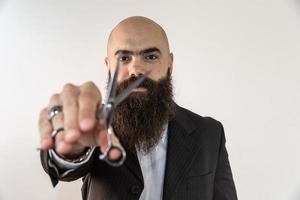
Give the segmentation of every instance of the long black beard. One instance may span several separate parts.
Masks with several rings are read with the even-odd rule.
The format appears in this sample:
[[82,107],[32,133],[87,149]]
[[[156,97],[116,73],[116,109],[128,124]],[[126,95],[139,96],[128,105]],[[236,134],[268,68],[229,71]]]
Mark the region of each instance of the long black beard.
[[[136,150],[141,151],[146,153],[151,151],[153,147],[157,145],[162,136],[164,126],[174,114],[174,107],[172,83],[169,70],[166,76],[158,81],[153,81],[152,79],[146,78],[139,87],[147,88],[147,92],[134,92],[115,109],[113,116],[113,125],[115,133],[128,150],[134,152]],[[131,77],[130,79],[126,80],[119,85],[117,93],[119,93],[124,90],[127,86],[139,77]]]

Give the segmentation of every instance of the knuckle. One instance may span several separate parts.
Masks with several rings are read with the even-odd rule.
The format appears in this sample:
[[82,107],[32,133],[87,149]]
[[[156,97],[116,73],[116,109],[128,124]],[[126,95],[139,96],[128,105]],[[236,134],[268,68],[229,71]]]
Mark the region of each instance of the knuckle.
[[60,95],[56,93],[52,95],[50,99],[50,103],[55,104],[57,104],[55,103],[60,101]]
[[82,92],[88,92],[86,91],[90,92],[95,93],[100,93],[98,88],[94,82],[90,81],[89,81],[85,83],[81,86]]
[[64,85],[63,88],[63,92],[69,92],[76,91],[76,86],[75,85],[71,83],[68,83]]
[[92,81],[88,81],[84,83],[83,86],[85,86],[91,88],[97,88],[96,84]]

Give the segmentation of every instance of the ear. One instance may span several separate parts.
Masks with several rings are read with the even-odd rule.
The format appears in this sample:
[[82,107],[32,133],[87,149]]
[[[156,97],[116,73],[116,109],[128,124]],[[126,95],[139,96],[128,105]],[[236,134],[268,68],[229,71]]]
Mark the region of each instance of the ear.
[[107,71],[110,72],[110,68],[109,61],[108,57],[104,57],[106,58],[104,59]]
[[109,63],[109,61],[108,57],[105,57],[104,59],[106,67],[108,67]]
[[170,71],[171,75],[172,74],[173,68],[173,63],[174,57],[172,52],[170,53],[169,54],[168,63],[168,67]]

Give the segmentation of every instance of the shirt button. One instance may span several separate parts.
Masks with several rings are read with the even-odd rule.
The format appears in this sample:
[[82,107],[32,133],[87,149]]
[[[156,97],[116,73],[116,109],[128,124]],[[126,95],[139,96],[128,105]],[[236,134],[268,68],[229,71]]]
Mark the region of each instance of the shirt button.
[[131,192],[134,194],[139,194],[141,191],[142,190],[140,186],[138,185],[133,185],[131,188]]

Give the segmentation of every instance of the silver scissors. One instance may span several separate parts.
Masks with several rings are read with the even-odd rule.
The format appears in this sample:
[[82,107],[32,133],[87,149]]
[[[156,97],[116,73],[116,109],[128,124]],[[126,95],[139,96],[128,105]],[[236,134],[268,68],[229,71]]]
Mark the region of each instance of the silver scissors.
[[[121,166],[124,162],[126,158],[126,152],[124,148],[120,145],[115,143],[113,140],[114,133],[112,125],[112,119],[114,110],[122,101],[126,99],[133,89],[137,88],[145,79],[151,71],[148,71],[132,83],[123,91],[117,95],[117,80],[119,72],[120,66],[120,62],[119,57],[116,66],[113,77],[111,79],[110,77],[105,103],[97,112],[97,118],[104,120],[104,125],[107,130],[107,135],[108,145],[105,151],[99,157],[99,159],[104,161],[110,165],[114,167]],[[116,160],[112,160],[108,157],[113,149],[115,149],[121,152],[121,157]]]

